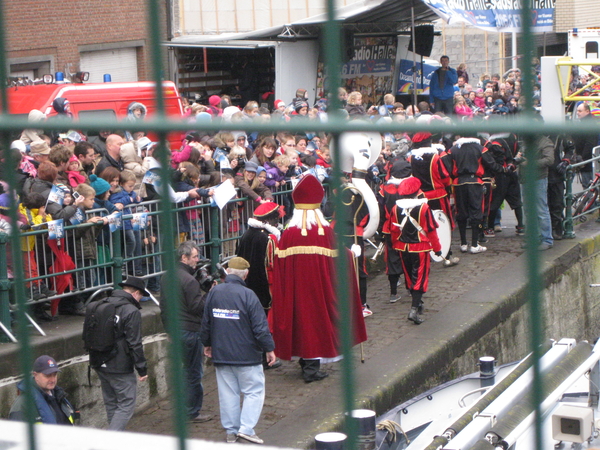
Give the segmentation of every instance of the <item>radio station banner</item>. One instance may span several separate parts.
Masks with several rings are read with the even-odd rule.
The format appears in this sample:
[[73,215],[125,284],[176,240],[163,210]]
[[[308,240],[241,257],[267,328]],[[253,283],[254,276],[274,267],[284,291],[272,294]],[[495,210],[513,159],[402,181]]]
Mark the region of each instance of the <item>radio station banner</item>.
[[375,104],[379,102],[382,96],[391,91],[394,72],[397,48],[397,42],[395,37],[370,37],[368,38],[354,38],[352,47],[353,55],[352,59],[343,65],[341,75],[347,92],[360,91],[363,96],[363,104]]
[[[407,94],[412,93],[413,85],[413,74],[415,70],[413,70],[413,60],[400,59],[398,78],[398,87],[397,94]],[[426,95],[429,94],[429,89],[431,77],[433,73],[438,67],[424,63],[416,62],[416,79],[418,93]]]
[[448,23],[465,22],[475,27],[489,31],[506,32],[520,32],[522,28],[520,9],[523,1],[530,1],[532,20],[532,32],[553,32],[555,0],[422,0],[427,6]]

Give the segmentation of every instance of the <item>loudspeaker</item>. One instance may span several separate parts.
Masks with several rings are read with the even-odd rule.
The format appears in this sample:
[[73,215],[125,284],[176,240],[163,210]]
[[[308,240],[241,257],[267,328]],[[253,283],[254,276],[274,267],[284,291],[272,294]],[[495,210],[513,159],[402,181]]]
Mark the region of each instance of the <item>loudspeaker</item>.
[[[434,35],[434,25],[420,25],[414,27],[414,31],[416,43],[414,53],[418,54],[422,56],[429,57],[431,53],[433,45]],[[413,51],[412,32],[411,34],[411,38],[408,49],[409,51]]]

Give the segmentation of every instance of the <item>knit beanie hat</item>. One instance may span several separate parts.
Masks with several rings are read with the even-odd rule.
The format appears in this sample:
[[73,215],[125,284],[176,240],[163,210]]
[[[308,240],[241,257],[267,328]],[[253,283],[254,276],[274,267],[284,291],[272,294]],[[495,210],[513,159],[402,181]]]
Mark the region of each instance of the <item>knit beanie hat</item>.
[[221,101],[221,98],[217,95],[213,95],[209,97],[209,104],[212,106],[216,106],[220,105]]
[[107,181],[102,178],[98,177],[95,174],[91,174],[89,178],[91,187],[94,188],[95,192],[96,192],[96,196],[99,196],[105,193],[110,189],[110,185]]
[[304,107],[308,108],[308,103],[305,101],[296,101],[294,104],[294,108],[297,113],[299,113],[300,109],[304,108]]

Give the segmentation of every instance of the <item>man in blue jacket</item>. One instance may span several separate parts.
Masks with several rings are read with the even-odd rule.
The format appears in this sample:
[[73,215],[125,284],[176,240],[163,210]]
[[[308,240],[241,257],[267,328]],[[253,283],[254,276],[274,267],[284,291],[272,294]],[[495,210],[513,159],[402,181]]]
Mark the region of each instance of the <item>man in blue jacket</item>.
[[[228,263],[226,282],[211,289],[206,300],[201,332],[201,340],[205,348],[205,355],[213,359],[217,378],[221,421],[227,433],[226,442],[233,443],[238,437],[260,445],[264,442],[256,435],[254,428],[258,422],[263,406],[265,394],[265,380],[262,362],[262,352],[266,352],[267,364],[272,365],[275,361],[274,344],[263,308],[256,294],[246,286],[244,281],[248,274],[249,264],[244,258],[234,257]],[[240,394],[245,395],[240,409]]]
[[453,112],[454,94],[454,86],[458,81],[457,71],[449,66],[449,57],[445,55],[440,58],[441,67],[435,70],[431,76],[430,87],[430,101],[436,113],[442,112],[450,116]]
[[[74,417],[74,408],[67,399],[64,390],[57,385],[58,373],[60,371],[56,362],[52,357],[44,355],[37,358],[33,365],[33,397],[36,413],[35,422],[39,422],[47,424],[52,424],[73,425]],[[25,412],[25,402],[24,381],[20,381],[18,385],[19,395],[12,406],[8,416],[9,420],[22,421],[26,421]]]

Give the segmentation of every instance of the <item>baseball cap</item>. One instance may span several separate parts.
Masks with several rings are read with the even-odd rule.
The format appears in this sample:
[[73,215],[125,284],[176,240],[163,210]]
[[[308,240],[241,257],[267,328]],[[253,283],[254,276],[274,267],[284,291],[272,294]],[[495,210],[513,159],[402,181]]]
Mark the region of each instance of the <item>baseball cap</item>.
[[49,375],[60,371],[56,362],[53,358],[47,355],[42,355],[35,360],[32,370],[37,373],[42,373],[46,375]]

